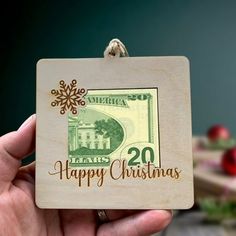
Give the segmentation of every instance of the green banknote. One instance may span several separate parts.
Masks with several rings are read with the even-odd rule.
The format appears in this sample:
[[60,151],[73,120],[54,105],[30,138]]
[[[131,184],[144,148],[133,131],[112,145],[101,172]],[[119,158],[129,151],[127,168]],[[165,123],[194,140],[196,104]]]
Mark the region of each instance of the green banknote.
[[68,114],[68,152],[69,162],[71,167],[107,167],[111,165],[112,161],[119,159],[126,159],[129,166],[140,166],[148,163],[160,167],[159,139],[158,108],[158,88],[144,88],[142,89],[127,89],[105,90],[89,90],[85,96],[86,102],[86,107],[79,110],[77,115]]

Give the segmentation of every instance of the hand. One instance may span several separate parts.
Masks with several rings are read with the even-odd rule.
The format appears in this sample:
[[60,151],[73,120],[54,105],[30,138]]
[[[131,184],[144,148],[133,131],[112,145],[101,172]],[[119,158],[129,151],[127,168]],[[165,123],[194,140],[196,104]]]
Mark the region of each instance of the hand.
[[160,210],[137,211],[133,210],[107,210],[106,212],[110,222],[102,224],[99,222],[96,210],[47,210],[39,209],[35,204],[34,196],[35,186],[34,178],[35,170],[35,162],[29,165],[21,168],[21,159],[33,152],[35,147],[35,123],[36,117],[33,115],[25,121],[21,127],[17,131],[6,134],[0,138],[0,236],[25,236],[50,235],[54,236],[67,235],[71,236],[76,235],[88,236],[99,235],[105,236],[108,235],[123,235],[136,236],[148,235],[160,231],[170,223],[172,217],[170,211]]

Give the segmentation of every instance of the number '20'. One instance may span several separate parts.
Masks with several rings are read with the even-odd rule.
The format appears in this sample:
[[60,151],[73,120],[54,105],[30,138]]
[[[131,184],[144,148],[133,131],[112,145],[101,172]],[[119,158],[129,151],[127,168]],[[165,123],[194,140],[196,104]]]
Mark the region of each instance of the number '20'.
[[[154,152],[152,148],[150,147],[144,147],[141,151],[136,147],[132,147],[128,149],[128,154],[133,154],[133,155],[129,161],[128,160],[128,165],[131,166],[139,165],[141,162],[145,164],[146,163],[149,161],[152,163],[154,162]],[[149,158],[151,160],[148,160],[148,156]],[[141,155],[141,159],[140,161],[140,157]]]

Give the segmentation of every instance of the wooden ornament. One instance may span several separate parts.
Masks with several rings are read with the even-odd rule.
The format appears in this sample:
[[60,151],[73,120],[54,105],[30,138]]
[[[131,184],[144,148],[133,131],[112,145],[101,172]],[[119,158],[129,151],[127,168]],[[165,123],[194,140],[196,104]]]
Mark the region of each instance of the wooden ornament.
[[193,179],[191,117],[189,63],[185,57],[129,57],[131,58],[71,59],[41,59],[37,65],[37,119],[36,142],[36,203],[41,208],[100,209],[183,209],[190,208],[193,204]]

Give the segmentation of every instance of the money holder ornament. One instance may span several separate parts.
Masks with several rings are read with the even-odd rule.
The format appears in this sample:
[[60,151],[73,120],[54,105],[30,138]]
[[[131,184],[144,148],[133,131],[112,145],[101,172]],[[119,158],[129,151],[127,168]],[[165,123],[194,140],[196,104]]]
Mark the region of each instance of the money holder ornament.
[[193,184],[190,95],[189,61],[184,57],[129,57],[124,45],[118,40],[112,40],[104,54],[105,58],[81,59],[42,59],[37,64],[37,117],[36,140],[36,204],[41,208],[100,209],[183,209],[190,208],[193,203]]

